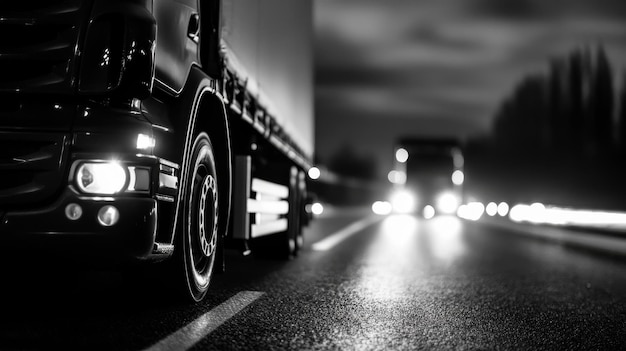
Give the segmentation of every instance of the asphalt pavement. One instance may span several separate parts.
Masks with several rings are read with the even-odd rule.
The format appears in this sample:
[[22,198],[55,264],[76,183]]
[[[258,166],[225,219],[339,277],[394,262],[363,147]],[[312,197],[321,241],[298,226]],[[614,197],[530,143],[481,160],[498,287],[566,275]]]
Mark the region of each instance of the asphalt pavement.
[[228,254],[228,272],[216,277],[206,301],[193,305],[166,301],[155,291],[164,281],[142,289],[135,286],[116,270],[62,270],[49,265],[5,275],[0,320],[0,349],[213,350],[405,350],[426,349],[501,350],[626,349],[626,258],[539,239],[520,230],[440,216],[430,220],[409,216],[372,217],[366,212],[333,212],[318,219],[306,230],[306,244],[299,257],[286,262]]

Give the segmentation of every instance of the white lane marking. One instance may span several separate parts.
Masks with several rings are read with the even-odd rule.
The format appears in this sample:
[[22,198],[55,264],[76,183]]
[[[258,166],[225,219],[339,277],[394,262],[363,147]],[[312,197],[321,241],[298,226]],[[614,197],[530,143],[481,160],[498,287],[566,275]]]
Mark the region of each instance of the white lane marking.
[[326,251],[331,249],[351,236],[366,228],[375,223],[381,220],[384,217],[367,217],[355,222],[319,241],[312,245],[312,249],[316,251]]
[[146,351],[187,350],[210,333],[263,295],[263,292],[249,291],[242,291],[223,303],[214,308],[187,325],[146,349]]

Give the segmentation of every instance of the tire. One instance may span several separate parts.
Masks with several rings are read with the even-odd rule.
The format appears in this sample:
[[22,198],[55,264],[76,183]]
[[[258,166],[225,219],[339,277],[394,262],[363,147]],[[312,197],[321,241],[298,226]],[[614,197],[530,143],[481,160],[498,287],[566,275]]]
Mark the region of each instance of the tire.
[[289,185],[289,197],[288,195],[289,211],[287,216],[288,220],[288,228],[284,233],[278,234],[282,236],[283,258],[288,259],[297,255],[299,249],[298,244],[298,236],[300,232],[299,217],[299,195],[300,191],[298,184],[298,173],[297,168],[292,166],[290,170]]
[[296,222],[295,231],[296,229],[295,238],[295,254],[297,255],[304,245],[304,241],[303,228],[305,224],[305,220],[306,212],[304,208],[305,204],[306,186],[306,176],[303,171],[298,172],[297,185],[297,200],[295,204],[293,213],[296,214],[297,218],[295,218]]
[[184,289],[188,297],[197,302],[204,298],[208,290],[212,277],[218,249],[218,209],[219,203],[216,168],[213,149],[209,139],[204,132],[197,136],[192,149],[189,166],[189,171],[185,183],[181,229],[177,238],[176,250],[178,261],[184,277]]

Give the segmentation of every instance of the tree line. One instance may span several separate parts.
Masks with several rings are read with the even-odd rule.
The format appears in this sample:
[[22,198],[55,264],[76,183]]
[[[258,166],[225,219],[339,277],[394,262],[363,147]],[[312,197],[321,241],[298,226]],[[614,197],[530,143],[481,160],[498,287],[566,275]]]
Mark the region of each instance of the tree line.
[[621,80],[621,88],[616,88],[615,75],[604,49],[600,46],[593,48],[585,47],[573,51],[568,55],[550,60],[549,68],[546,73],[528,75],[517,84],[512,93],[500,106],[494,119],[492,140],[499,149],[510,151],[514,150],[532,154],[537,152],[576,157],[589,157],[626,152],[626,75]]

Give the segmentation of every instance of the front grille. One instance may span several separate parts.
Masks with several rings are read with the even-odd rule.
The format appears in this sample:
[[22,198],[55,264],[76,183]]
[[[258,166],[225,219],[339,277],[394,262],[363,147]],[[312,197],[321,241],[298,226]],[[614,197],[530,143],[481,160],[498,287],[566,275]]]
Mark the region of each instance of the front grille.
[[68,93],[72,91],[72,76],[74,60],[74,54],[79,35],[80,21],[84,16],[80,11],[84,11],[81,0],[22,0],[18,1],[0,1],[0,78],[0,91],[20,91],[33,92],[52,91],[56,93]]
[[6,209],[10,207],[41,204],[47,200],[59,190],[66,176],[61,170],[67,136],[62,134],[42,133],[7,133],[0,133],[0,209]]

